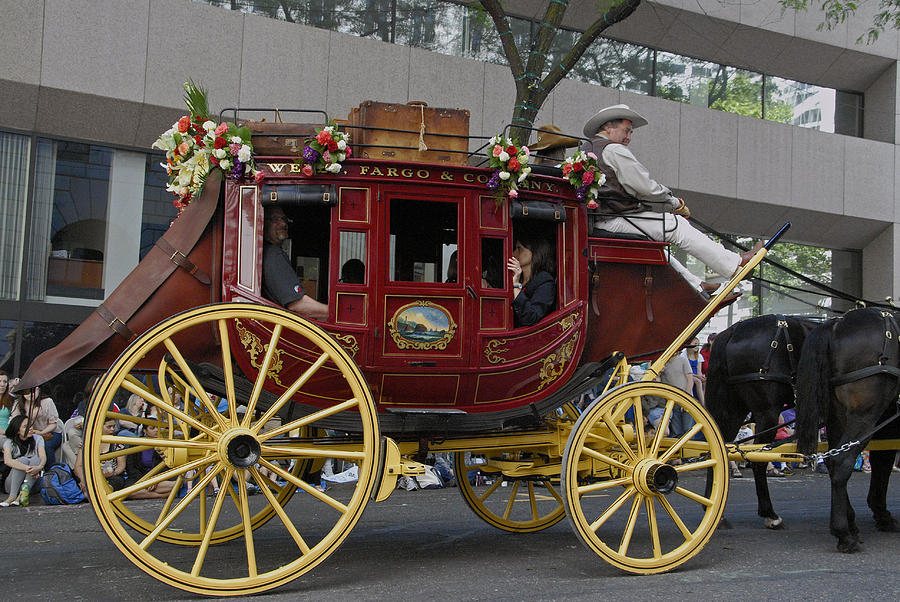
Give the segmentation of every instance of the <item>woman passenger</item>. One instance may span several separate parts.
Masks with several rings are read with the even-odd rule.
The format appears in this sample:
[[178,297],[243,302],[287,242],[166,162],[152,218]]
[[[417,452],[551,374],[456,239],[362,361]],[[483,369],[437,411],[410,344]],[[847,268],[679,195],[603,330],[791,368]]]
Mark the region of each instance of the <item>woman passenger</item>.
[[520,238],[516,240],[512,258],[508,259],[507,268],[511,273],[514,298],[512,304],[515,326],[529,326],[537,323],[554,308],[556,299],[555,266],[555,250],[546,240],[531,240]]

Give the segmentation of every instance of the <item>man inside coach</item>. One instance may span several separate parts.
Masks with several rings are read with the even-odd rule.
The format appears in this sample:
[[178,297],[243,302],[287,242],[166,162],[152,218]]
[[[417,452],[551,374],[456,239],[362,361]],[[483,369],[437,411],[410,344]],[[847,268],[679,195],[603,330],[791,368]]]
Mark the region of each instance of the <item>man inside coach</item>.
[[266,208],[265,215],[262,286],[262,293],[264,297],[302,316],[325,321],[328,316],[328,306],[312,298],[304,291],[287,255],[281,246],[283,242],[289,238],[289,226],[291,222],[278,205]]

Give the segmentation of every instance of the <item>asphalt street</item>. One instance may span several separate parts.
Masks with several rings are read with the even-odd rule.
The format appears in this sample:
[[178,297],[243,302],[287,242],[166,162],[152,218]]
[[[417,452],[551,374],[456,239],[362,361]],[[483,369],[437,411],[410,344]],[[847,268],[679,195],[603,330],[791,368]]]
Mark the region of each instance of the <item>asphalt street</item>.
[[[900,533],[878,533],[865,502],[869,475],[855,472],[849,487],[864,542],[861,553],[846,555],[836,552],[834,538],[828,533],[829,487],[827,476],[801,470],[793,476],[770,480],[774,503],[786,522],[785,530],[767,531],[758,517],[752,478],[733,480],[725,512],[733,528],[719,528],[699,555],[671,573],[649,576],[627,574],[607,564],[579,543],[567,520],[536,534],[509,534],[489,526],[470,511],[455,488],[396,492],[385,502],[368,504],[363,517],[340,548],[317,568],[278,589],[255,597],[262,600],[436,600],[640,600],[664,598],[671,600],[758,600],[799,598],[821,600],[896,600],[899,580]],[[89,505],[51,507],[35,504],[27,508],[0,508],[4,544],[0,554],[5,579],[4,598],[55,600],[151,600],[196,599],[192,595],[159,582],[132,565],[108,538]],[[888,507],[900,513],[900,493],[895,485],[889,492]]]

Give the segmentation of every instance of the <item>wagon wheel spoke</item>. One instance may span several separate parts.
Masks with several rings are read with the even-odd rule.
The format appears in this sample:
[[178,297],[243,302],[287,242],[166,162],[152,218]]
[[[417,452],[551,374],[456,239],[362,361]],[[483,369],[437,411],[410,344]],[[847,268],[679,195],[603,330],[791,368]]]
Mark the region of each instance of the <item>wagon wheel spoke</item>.
[[619,548],[619,553],[623,555],[627,555],[628,551],[637,521],[642,501],[641,496],[635,495],[631,507],[624,532],[621,541]]
[[359,405],[359,401],[355,397],[325,409],[319,410],[308,415],[283,425],[277,428],[259,435],[258,440],[262,443],[272,438],[306,426],[311,425],[318,421],[328,417],[354,408]]
[[[247,559],[248,575],[251,577],[257,577],[257,569],[253,529],[249,513],[249,507],[247,490],[244,475],[244,470],[239,470],[237,475],[238,487],[237,485],[239,499],[238,506],[243,525],[246,554]],[[231,490],[230,481],[228,481],[229,485],[229,490]]]
[[603,453],[589,448],[584,448],[583,451],[584,454],[594,458],[612,466],[614,466],[629,473],[633,471],[633,467],[609,456],[609,455]]
[[263,456],[269,458],[303,457],[316,458],[333,458],[357,462],[365,458],[365,452],[354,451],[329,448],[330,449],[322,449],[298,447],[286,446],[274,446],[262,445],[261,449]]
[[695,436],[702,429],[702,425],[698,424],[694,424],[687,432],[680,436],[676,443],[669,448],[659,459],[662,462],[668,462],[677,453],[681,450],[683,446]]
[[626,477],[618,478],[582,486],[578,486],[578,495],[584,495],[590,493],[627,485],[632,483],[632,478],[630,476]]
[[650,448],[650,454],[654,457],[658,455],[660,445],[668,429],[673,412],[675,403],[673,400],[668,400],[665,407],[664,413],[657,426]]
[[282,523],[292,537],[302,554],[309,554],[310,548],[287,515],[270,490],[271,481],[259,473],[257,469],[253,466],[250,470],[252,476],[269,502],[272,506]]
[[234,383],[234,377],[227,324],[226,319],[218,319],[217,326],[221,348],[222,367],[225,380],[226,398],[228,405],[229,426],[234,427],[238,426],[236,397]]
[[294,395],[331,357],[326,353],[322,353],[314,363],[298,378],[297,378],[269,409],[263,414],[252,429],[254,433],[258,433],[264,426]]
[[173,478],[185,473],[202,467],[215,462],[215,458],[210,457],[199,459],[191,463],[172,468],[166,472],[162,472],[149,479],[141,480],[134,484],[119,490],[111,493],[107,499],[111,501],[123,500],[129,496],[139,491],[148,487]]
[[[221,487],[216,496],[211,513],[208,520],[206,520],[206,528],[191,571],[191,575],[195,577],[199,575],[206,557],[213,533],[217,525],[225,499],[226,491]],[[229,480],[234,471],[229,468],[226,472],[225,478]],[[205,511],[201,515],[205,517]]]
[[219,435],[207,426],[170,404],[165,402],[160,398],[144,389],[132,384],[128,381],[123,381],[122,388],[132,393],[136,394],[149,403],[155,406],[160,410],[187,424],[196,429],[205,433],[211,437],[215,438]]
[[626,442],[624,435],[619,427],[615,423],[609,412],[605,412],[602,417],[603,422],[613,435],[620,448],[626,453],[630,460],[634,461],[636,458],[631,446]]
[[[174,484],[168,495],[157,517],[157,522],[161,521],[165,515],[169,512],[177,496],[184,481],[184,475],[178,475]],[[205,496],[201,496],[201,510],[205,515]]]
[[282,324],[276,324],[273,329],[263,360],[259,368],[257,377],[249,399],[247,402],[247,409],[241,425],[247,428],[252,420],[255,408],[258,402],[264,384],[268,376],[268,372],[280,338],[282,330]]
[[643,412],[641,396],[636,396],[631,398],[632,406],[634,410],[634,418],[635,438],[637,446],[637,457],[644,457],[646,454],[646,442],[644,438],[643,425]]
[[554,487],[551,481],[548,479],[543,482],[545,487],[557,501],[561,507],[564,502],[562,497],[558,490]]
[[635,495],[636,491],[633,487],[628,487],[595,521],[591,523],[590,528],[595,532],[610,518],[620,509],[622,505]]
[[217,469],[208,473],[200,482],[200,486],[191,490],[168,514],[163,520],[159,522],[154,530],[149,534],[138,544],[141,549],[146,550],[156,539],[178,516],[188,508],[190,504],[212,479],[220,470],[222,465],[217,465]]
[[686,526],[681,518],[669,502],[665,497],[660,497],[659,501],[679,530],[686,541],[690,539],[692,535],[691,530]]
[[303,480],[296,477],[275,464],[272,463],[261,457],[260,464],[279,475],[284,479],[291,482],[299,488],[338,511],[345,514],[348,510],[347,506],[335,499],[316,489]]
[[483,502],[495,492],[501,486],[502,480],[498,478],[490,487],[479,499]]
[[680,473],[701,470],[703,470],[717,466],[717,460],[711,460],[707,460],[696,462],[682,463],[682,464],[674,467],[676,471]]
[[104,435],[101,439],[102,443],[117,445],[129,445],[129,442],[140,441],[143,448],[171,448],[193,450],[216,451],[216,443],[185,440],[142,437],[138,438],[113,435]]
[[704,506],[708,507],[712,505],[713,501],[705,496],[702,496],[682,487],[676,487],[675,492],[683,496]]
[[659,527],[657,523],[656,512],[654,504],[654,498],[648,495],[645,499],[645,506],[648,518],[648,524],[651,534],[653,557],[657,559],[661,557],[662,553],[659,530]]
[[527,485],[528,494],[531,508],[532,519],[537,520],[539,515],[538,514],[537,502],[534,489],[533,483],[528,480]]
[[[207,411],[216,421],[220,429],[225,429],[227,426],[224,419],[213,404],[209,396],[178,348],[170,338],[165,338],[164,344],[180,368],[193,389],[197,397]],[[188,400],[185,398],[185,408],[188,408]]]
[[512,489],[510,493],[506,508],[504,514],[502,518],[509,519],[513,506],[516,501],[516,497],[520,484],[519,480],[514,481]]

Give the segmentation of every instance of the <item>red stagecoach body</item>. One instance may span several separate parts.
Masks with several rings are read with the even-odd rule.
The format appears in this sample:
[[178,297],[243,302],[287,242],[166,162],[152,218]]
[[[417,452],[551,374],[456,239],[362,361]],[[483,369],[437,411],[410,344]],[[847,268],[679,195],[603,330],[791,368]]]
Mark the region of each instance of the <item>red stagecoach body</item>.
[[[255,162],[264,175],[260,180],[226,180],[215,211],[186,258],[209,276],[210,286],[178,268],[123,323],[136,335],[176,312],[207,303],[241,301],[273,305],[261,293],[264,207],[276,203],[293,219],[291,261],[312,260],[317,275],[303,279],[308,292],[329,306],[329,318],[321,323],[362,370],[377,406],[383,430],[433,429],[472,430],[502,426],[511,418],[547,410],[534,404],[554,397],[580,367],[620,350],[633,358],[652,358],[676,336],[706,303],[667,264],[667,243],[589,237],[588,211],[564,178],[533,173],[521,188],[513,210],[509,197],[496,195],[485,186],[492,172],[485,168],[363,159],[347,160],[340,175],[303,176],[292,157],[257,157]],[[504,264],[512,253],[518,224],[538,225],[555,243],[557,270],[557,307],[534,326],[513,327],[512,290]],[[229,330],[236,363],[249,380],[255,378],[271,333],[267,325],[235,319]],[[304,342],[282,341],[265,387],[277,396],[314,361],[320,352],[304,348]],[[313,408],[331,404],[342,387],[340,372],[326,364],[293,400]],[[103,372],[128,343],[127,338],[109,333],[74,366]],[[366,258],[364,283],[340,282],[342,241],[352,241]],[[196,360],[221,365],[217,331],[207,337],[175,342]],[[431,253],[436,265],[425,264],[426,275],[398,276],[404,253]],[[446,252],[450,247],[457,251],[458,279],[446,283],[434,270],[446,269]],[[445,232],[424,232],[403,241],[404,233],[415,230],[420,217],[424,224],[446,224]],[[423,333],[414,332],[424,314],[435,322]],[[441,419],[409,423],[409,415],[417,413]],[[219,180],[211,177],[206,195],[218,195]],[[140,363],[150,369],[160,360],[149,356]],[[127,281],[110,297],[129,293],[120,289],[137,286]],[[178,220],[192,219],[191,207]],[[491,270],[492,284],[483,278]],[[445,257],[433,254],[442,247]]]

